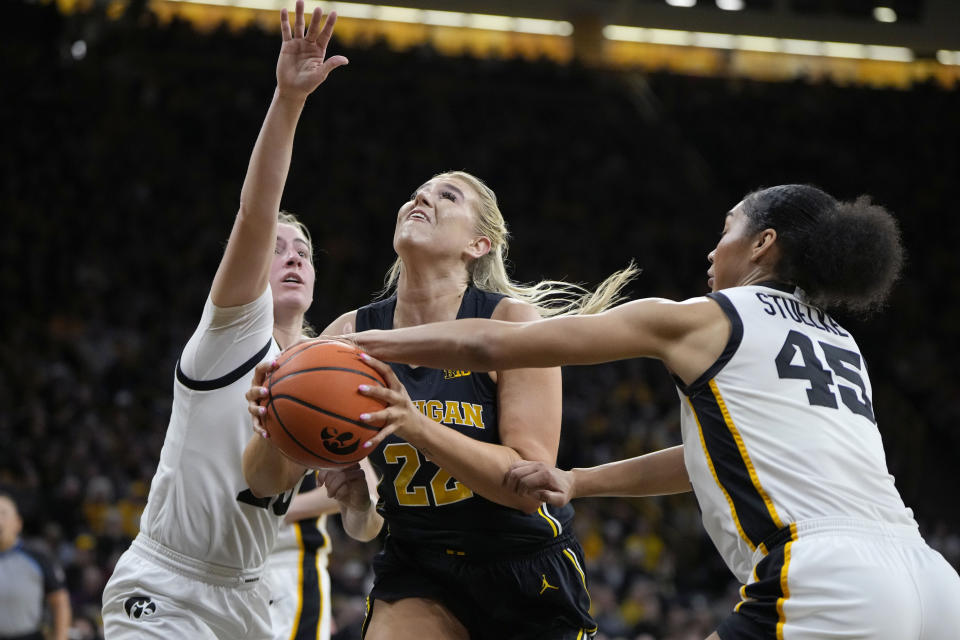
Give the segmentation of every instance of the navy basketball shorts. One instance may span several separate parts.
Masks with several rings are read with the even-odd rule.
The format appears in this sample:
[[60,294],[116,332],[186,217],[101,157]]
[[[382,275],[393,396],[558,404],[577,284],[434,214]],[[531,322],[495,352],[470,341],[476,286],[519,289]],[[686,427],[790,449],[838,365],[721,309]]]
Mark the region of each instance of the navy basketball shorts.
[[383,550],[374,559],[375,584],[370,594],[366,625],[375,610],[376,600],[390,602],[411,597],[432,599],[445,605],[467,629],[472,640],[586,640],[596,634],[596,623],[589,614],[590,600],[583,568],[583,551],[575,537],[567,534],[540,549],[521,554],[473,555],[453,550],[426,546],[388,537]]

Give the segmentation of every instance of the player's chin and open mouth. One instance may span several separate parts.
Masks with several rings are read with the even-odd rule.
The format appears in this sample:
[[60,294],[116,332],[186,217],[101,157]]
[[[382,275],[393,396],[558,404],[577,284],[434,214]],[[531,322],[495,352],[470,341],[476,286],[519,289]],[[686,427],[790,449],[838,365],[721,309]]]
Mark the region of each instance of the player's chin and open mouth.
[[426,214],[419,210],[414,210],[406,216],[405,222],[414,222],[429,223],[430,221]]
[[281,285],[286,288],[299,288],[304,285],[303,281],[297,276],[290,275],[286,277],[281,281]]

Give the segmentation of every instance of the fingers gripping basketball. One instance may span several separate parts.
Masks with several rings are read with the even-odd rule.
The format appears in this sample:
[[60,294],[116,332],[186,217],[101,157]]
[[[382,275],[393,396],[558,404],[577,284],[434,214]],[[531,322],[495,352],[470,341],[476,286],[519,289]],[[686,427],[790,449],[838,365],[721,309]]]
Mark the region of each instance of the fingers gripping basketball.
[[360,395],[357,390],[360,384],[386,386],[382,376],[359,358],[359,349],[345,342],[321,340],[298,344],[280,355],[277,368],[268,377],[265,385],[268,390],[266,409],[262,422],[275,446],[291,459],[310,468],[339,468],[351,465],[365,457],[370,452],[361,445],[379,432],[380,427],[359,421],[360,414],[380,411],[386,406],[381,401]]

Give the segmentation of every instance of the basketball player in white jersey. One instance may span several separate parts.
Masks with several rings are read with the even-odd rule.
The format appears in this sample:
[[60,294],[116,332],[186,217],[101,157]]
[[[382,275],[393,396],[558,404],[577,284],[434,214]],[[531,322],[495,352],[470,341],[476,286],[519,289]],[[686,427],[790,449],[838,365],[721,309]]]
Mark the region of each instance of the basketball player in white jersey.
[[324,488],[316,488],[316,471],[305,476],[278,532],[276,542],[266,564],[264,578],[268,593],[275,640],[301,639],[328,640],[331,632],[330,581],[327,567],[331,546],[326,526],[328,514],[338,510],[337,503],[328,497]]
[[[627,303],[599,315],[558,318],[518,324],[475,319],[351,335],[373,356],[393,362],[472,370],[590,364],[635,357],[662,359],[675,377],[682,405],[682,446],[592,468],[561,471],[534,460],[515,463],[505,480],[520,493],[557,505],[585,496],[650,496],[695,490],[706,530],[733,573],[743,584],[740,602],[709,640],[785,639],[952,640],[960,634],[960,578],[942,556],[925,544],[887,469],[864,359],[853,337],[825,311],[832,307],[866,312],[881,306],[900,271],[902,256],[898,226],[889,212],[864,198],[844,203],[809,185],[783,185],[752,193],[727,214],[723,236],[708,257],[710,295],[681,302],[650,298]],[[392,391],[372,389],[365,394],[394,402]]]
[[[325,60],[325,49],[336,21],[333,13],[322,27],[320,9],[314,11],[309,29],[304,33],[303,4],[299,1],[292,31],[285,9],[281,14],[283,42],[277,66],[277,88],[249,162],[238,212],[199,324],[177,363],[171,419],[137,538],[120,559],[103,593],[103,616],[106,638],[273,639],[267,594],[260,580],[263,566],[291,500],[293,490],[280,495],[256,496],[243,480],[241,458],[250,434],[243,392],[249,387],[255,365],[276,355],[284,347],[302,338],[304,314],[312,301],[314,277],[309,234],[291,215],[277,215],[290,161],[294,131],[308,95],[337,67],[348,61],[340,55]],[[360,485],[367,501],[365,482]]]
[[[332,541],[327,531],[327,515],[341,511],[341,503],[330,496],[327,491],[336,495],[340,485],[348,476],[340,472],[332,473],[322,470],[309,473],[303,478],[299,492],[293,499],[278,532],[276,542],[265,566],[264,579],[268,593],[275,640],[328,640],[336,630],[331,615],[331,593],[328,567]],[[368,461],[361,462],[367,487],[375,487],[377,483],[376,475]],[[370,496],[371,506],[377,502],[376,496]]]

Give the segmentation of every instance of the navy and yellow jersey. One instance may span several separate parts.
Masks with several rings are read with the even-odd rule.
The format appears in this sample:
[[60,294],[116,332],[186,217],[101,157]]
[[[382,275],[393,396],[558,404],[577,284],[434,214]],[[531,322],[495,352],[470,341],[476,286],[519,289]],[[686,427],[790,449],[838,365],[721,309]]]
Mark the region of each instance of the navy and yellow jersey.
[[[572,507],[555,508],[544,505],[532,515],[494,503],[476,494],[422,455],[414,446],[392,434],[369,456],[380,477],[378,510],[387,522],[390,535],[402,539],[445,548],[453,552],[481,553],[509,549],[534,548],[557,538],[566,532],[574,515]],[[430,418],[474,439],[492,443],[500,443],[496,385],[487,373],[413,367],[403,364],[390,364],[417,408]],[[356,319],[356,330],[392,329],[397,297],[392,297],[358,309]],[[503,296],[468,287],[456,318],[489,318]]]

